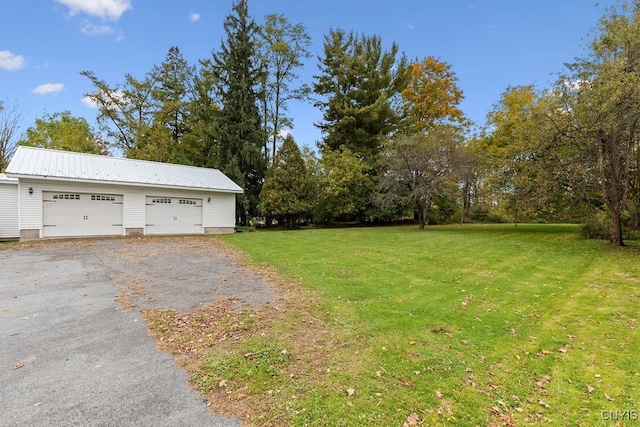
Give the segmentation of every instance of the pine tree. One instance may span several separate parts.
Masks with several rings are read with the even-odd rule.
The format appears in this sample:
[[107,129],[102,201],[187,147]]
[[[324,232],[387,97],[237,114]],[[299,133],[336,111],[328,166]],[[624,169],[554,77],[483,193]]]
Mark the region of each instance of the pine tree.
[[240,216],[240,223],[246,223],[249,216],[256,215],[259,196],[266,173],[266,160],[262,149],[266,138],[258,105],[261,95],[258,90],[264,72],[254,63],[257,53],[257,25],[248,15],[248,0],[240,0],[232,7],[233,13],[227,16],[224,23],[226,39],[221,46],[220,52],[214,53],[211,65],[211,71],[219,81],[218,94],[222,109],[218,116],[218,160],[219,168],[245,190],[245,194],[238,198],[239,204],[237,211]]
[[319,67],[321,72],[313,86],[314,92],[327,98],[316,102],[315,106],[324,110],[323,121],[316,125],[322,130],[324,137],[320,148],[337,150],[344,145],[360,158],[366,159],[370,167],[375,167],[375,162],[382,149],[382,139],[396,130],[400,120],[399,114],[394,108],[394,102],[406,85],[407,77],[407,62],[404,56],[397,60],[398,46],[394,43],[389,51],[383,51],[381,39],[377,36],[359,36],[339,30],[333,30],[325,37],[324,48],[324,56]]
[[365,218],[373,206],[373,191],[382,172],[381,159],[383,141],[398,130],[401,118],[397,106],[400,100],[400,94],[407,82],[407,61],[403,54],[398,58],[398,46],[394,43],[388,51],[383,50],[381,39],[377,36],[359,36],[339,30],[333,30],[325,37],[324,48],[324,55],[319,66],[321,72],[313,86],[314,93],[323,97],[314,104],[323,110],[323,121],[316,125],[323,132],[323,139],[319,146],[324,157],[332,152],[344,154],[343,147],[363,164],[361,169],[366,171],[363,187],[370,189],[370,193],[360,198],[362,205],[355,207],[349,205],[333,207],[346,216],[346,212],[352,212],[353,217],[361,220]]
[[305,163],[300,151],[292,136],[288,135],[284,141],[267,173],[267,177],[260,196],[260,208],[265,215],[275,217],[281,222],[286,223],[289,228],[293,228],[297,219],[302,217],[311,211],[310,185],[307,175]]

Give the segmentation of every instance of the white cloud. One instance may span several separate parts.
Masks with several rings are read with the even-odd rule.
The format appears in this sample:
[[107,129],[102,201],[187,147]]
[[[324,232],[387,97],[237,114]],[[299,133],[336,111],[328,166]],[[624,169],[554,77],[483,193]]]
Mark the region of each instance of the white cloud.
[[287,137],[287,136],[292,135],[290,131],[291,130],[285,129],[281,129],[279,133],[277,134],[283,139]]
[[201,16],[199,13],[194,12],[190,12],[189,15],[189,20],[192,22],[196,22],[200,20]]
[[85,95],[85,96],[82,97],[81,102],[84,105],[90,108],[97,109],[98,107],[96,103],[90,97]]
[[80,30],[86,35],[91,36],[96,36],[108,34],[113,34],[114,30],[110,26],[106,25],[94,25],[89,23],[85,23]]
[[17,55],[11,52],[3,49],[0,53],[0,68],[9,71],[15,71],[23,67],[25,63],[24,57],[20,55]]
[[415,31],[415,26],[412,24],[408,24],[407,27],[407,29],[411,31]]
[[104,19],[117,20],[128,10],[132,8],[131,1],[129,0],[54,0],[68,7],[71,16],[81,13]]
[[[126,97],[123,91],[118,90],[111,93],[112,98],[113,102],[107,101],[108,97],[106,95],[102,98],[114,108],[117,108],[117,104],[125,102]],[[82,104],[90,108],[95,108],[95,109],[99,108],[98,104],[90,97],[85,95],[81,100]]]
[[56,93],[61,92],[64,88],[64,84],[60,83],[49,83],[43,84],[38,86],[32,90],[32,93],[45,96],[52,93]]

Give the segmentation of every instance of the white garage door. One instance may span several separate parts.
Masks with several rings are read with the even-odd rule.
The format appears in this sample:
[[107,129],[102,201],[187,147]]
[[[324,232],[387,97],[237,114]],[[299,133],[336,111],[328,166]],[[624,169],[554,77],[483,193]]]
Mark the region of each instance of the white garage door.
[[43,192],[43,237],[92,236],[122,235],[123,223],[122,195],[94,194],[55,192]]
[[146,196],[146,234],[198,234],[202,233],[202,199]]

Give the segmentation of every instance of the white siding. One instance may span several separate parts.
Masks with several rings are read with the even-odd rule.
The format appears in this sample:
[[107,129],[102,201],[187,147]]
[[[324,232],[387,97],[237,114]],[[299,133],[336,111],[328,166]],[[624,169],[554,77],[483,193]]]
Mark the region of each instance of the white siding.
[[0,239],[7,239],[19,237],[18,204],[18,182],[8,182],[0,181]]
[[125,228],[138,228],[143,229],[145,226],[145,199],[146,193],[140,189],[128,189],[124,192],[123,209],[123,224]]
[[203,222],[205,227],[235,227],[236,222],[235,211],[235,194],[221,193],[216,193],[211,195],[211,200],[210,204],[206,199],[203,205]]
[[[20,205],[19,210],[19,226],[20,230],[31,229],[42,229],[42,186],[32,180],[21,179],[19,186],[19,201]],[[33,188],[33,194],[29,194],[29,188]]]

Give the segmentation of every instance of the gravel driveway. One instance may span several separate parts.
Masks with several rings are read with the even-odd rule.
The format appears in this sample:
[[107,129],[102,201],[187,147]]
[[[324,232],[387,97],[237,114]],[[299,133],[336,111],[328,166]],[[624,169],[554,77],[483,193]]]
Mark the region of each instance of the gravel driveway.
[[188,375],[175,365],[173,357],[157,349],[140,314],[142,308],[165,308],[187,313],[226,297],[237,298],[253,306],[275,301],[279,297],[266,279],[239,265],[232,256],[209,236],[194,237],[122,238],[94,240],[51,241],[16,245],[0,251],[0,426],[240,426],[240,420],[216,416],[208,412],[205,400],[188,386]]

